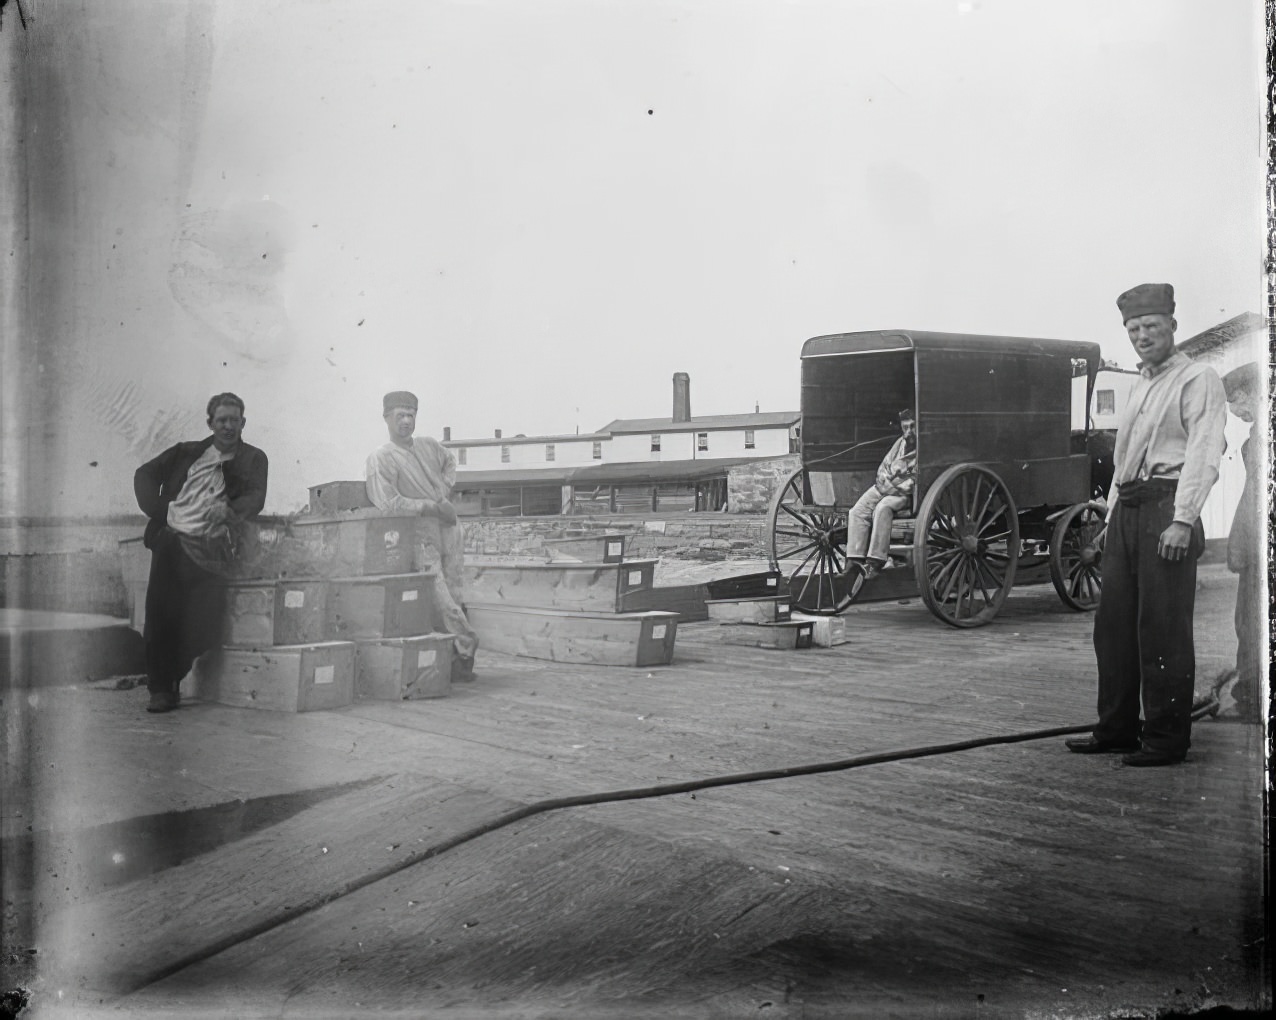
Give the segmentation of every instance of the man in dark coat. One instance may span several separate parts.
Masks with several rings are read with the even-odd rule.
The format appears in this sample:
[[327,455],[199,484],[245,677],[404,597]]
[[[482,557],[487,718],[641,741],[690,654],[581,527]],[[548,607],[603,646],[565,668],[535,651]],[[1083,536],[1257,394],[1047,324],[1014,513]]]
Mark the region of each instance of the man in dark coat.
[[261,512],[266,497],[268,462],[265,453],[241,440],[245,420],[243,400],[231,392],[212,396],[206,409],[211,436],[201,441],[178,443],[138,468],[133,479],[137,502],[149,519],[143,543],[153,552],[147,591],[144,633],[150,699],[146,711],[165,712],[176,708],[180,700],[179,685],[196,659],[219,641],[223,623],[224,579],[234,556],[238,525]]

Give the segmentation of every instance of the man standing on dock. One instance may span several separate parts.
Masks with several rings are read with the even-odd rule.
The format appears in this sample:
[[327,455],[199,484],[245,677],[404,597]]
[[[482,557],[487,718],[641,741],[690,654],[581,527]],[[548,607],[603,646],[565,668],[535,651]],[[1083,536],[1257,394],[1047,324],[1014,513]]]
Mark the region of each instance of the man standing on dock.
[[434,595],[446,629],[454,638],[453,680],[472,680],[477,638],[462,608],[463,542],[455,510],[450,500],[456,473],[455,457],[433,437],[414,437],[418,404],[416,396],[404,390],[385,394],[382,410],[390,441],[367,457],[366,486],[368,499],[380,510],[418,515],[415,557],[417,569],[434,572]]
[[138,468],[133,481],[138,505],[149,518],[143,544],[153,552],[146,596],[144,635],[151,712],[168,712],[180,703],[179,685],[197,658],[220,641],[223,622],[224,579],[234,557],[238,525],[261,512],[266,498],[268,461],[262,450],[243,442],[244,402],[232,392],[214,395],[207,404],[207,423],[213,435],[201,441],[178,443]]
[[1077,753],[1125,752],[1123,763],[1132,766],[1168,765],[1183,761],[1189,746],[1195,674],[1193,623],[1197,560],[1205,547],[1200,511],[1216,478],[1223,449],[1226,405],[1224,386],[1214,370],[1175,351],[1174,289],[1166,284],[1141,284],[1116,299],[1129,338],[1141,360],[1140,379],[1131,390],[1117,432],[1103,569],[1103,590],[1095,621],[1094,640],[1098,667],[1098,720],[1091,737],[1067,740],[1068,749]]

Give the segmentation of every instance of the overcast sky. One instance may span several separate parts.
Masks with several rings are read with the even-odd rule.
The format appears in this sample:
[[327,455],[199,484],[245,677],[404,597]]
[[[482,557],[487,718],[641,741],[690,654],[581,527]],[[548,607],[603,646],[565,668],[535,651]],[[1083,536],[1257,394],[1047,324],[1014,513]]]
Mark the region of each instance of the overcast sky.
[[297,370],[344,382],[330,392],[373,403],[384,388],[413,387],[423,396],[422,431],[452,425],[454,437],[590,431],[614,417],[668,414],[672,372],[690,372],[695,414],[797,409],[799,345],[818,333],[894,327],[1099,340],[1107,356],[1133,365],[1113,298],[1140,280],[1172,281],[1179,294],[1180,339],[1243,311],[1259,311],[1263,210],[1261,5],[1249,0],[840,0],[836,2],[605,0],[490,0],[475,2],[240,0],[223,4],[195,190],[210,205],[269,200],[287,225],[289,247],[281,282],[295,347],[279,353]]

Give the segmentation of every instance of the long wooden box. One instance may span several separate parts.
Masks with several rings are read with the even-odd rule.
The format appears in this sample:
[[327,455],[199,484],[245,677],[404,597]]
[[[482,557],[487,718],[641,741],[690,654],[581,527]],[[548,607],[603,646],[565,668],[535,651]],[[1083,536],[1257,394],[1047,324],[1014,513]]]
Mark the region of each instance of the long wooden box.
[[222,649],[210,668],[196,671],[197,697],[229,706],[296,712],[340,708],[353,703],[355,646],[352,642],[325,642],[313,644],[256,649]]
[[626,537],[623,533],[604,534],[572,536],[544,540],[543,545],[550,560],[554,562],[612,563],[623,562]]
[[624,612],[623,600],[628,593],[652,588],[656,559],[636,560],[612,564],[497,560],[496,559],[468,559],[465,565],[465,602],[559,609],[582,612]]
[[356,642],[355,689],[357,698],[377,700],[411,700],[444,697],[451,693],[453,640],[452,635],[433,633],[419,636],[376,640],[361,640]]
[[737,622],[768,623],[785,622],[791,619],[791,605],[787,596],[764,597],[729,599],[712,599],[705,602],[710,619],[722,622]]
[[720,631],[725,643],[780,650],[806,649],[813,646],[813,625],[808,621],[789,621],[781,623],[749,623],[745,622],[723,623]]
[[709,600],[735,599],[782,595],[787,594],[787,586],[778,571],[767,571],[711,580],[706,582]]
[[791,616],[794,620],[812,623],[812,642],[815,647],[834,647],[849,642],[846,617],[836,616],[817,616],[795,613]]
[[246,579],[293,577],[333,577],[370,576],[401,573],[412,570],[417,518],[413,516],[387,515],[373,508],[330,515],[309,515],[278,523],[249,522],[243,530],[240,551],[233,571],[235,576]]
[[326,609],[328,582],[322,579],[296,580],[231,581],[227,585],[223,643],[228,646],[258,648],[280,645],[310,644],[327,640]]
[[343,480],[323,483],[309,488],[309,509],[312,514],[329,514],[358,509],[369,508],[374,506],[367,495],[365,482],[361,480]]
[[330,582],[327,604],[327,632],[333,639],[342,640],[393,638],[419,635],[432,632],[431,622],[434,618],[433,593],[434,574],[418,572],[375,577],[333,578]]
[[604,612],[580,612],[506,605],[468,603],[468,617],[484,649],[558,662],[624,666],[644,666],[665,665],[672,661],[678,618],[676,613],[656,611],[619,614]]

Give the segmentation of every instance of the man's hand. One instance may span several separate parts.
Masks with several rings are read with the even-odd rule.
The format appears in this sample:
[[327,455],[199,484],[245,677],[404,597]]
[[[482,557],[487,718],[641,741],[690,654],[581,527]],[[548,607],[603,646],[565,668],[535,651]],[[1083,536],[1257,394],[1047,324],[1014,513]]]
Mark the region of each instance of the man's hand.
[[452,504],[446,500],[440,500],[435,505],[436,513],[440,521],[445,525],[455,525],[457,521],[457,514]]
[[1161,557],[1171,561],[1179,561],[1186,558],[1192,535],[1192,527],[1180,521],[1174,521],[1161,533],[1158,545],[1158,552]]

